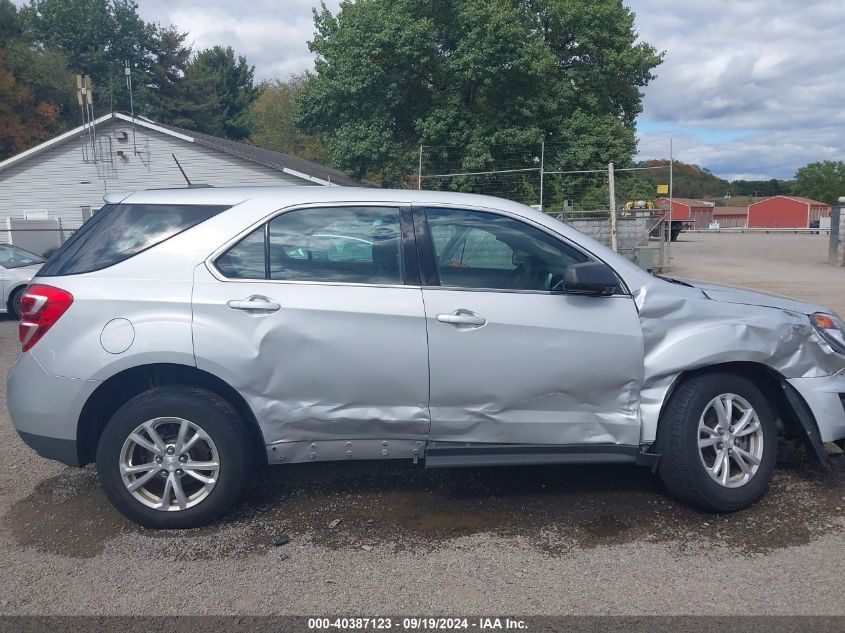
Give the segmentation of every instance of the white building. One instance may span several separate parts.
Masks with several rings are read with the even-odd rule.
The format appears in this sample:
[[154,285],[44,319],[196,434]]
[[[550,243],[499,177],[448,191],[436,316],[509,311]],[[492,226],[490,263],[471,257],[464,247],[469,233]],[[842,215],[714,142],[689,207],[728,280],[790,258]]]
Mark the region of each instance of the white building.
[[[174,155],[192,183],[219,186],[250,185],[362,185],[339,171],[285,154],[229,140],[157,123],[142,117],[133,118],[121,113],[112,113],[95,120],[94,126],[81,126],[14,156],[0,163],[0,241],[9,241],[27,248],[26,242],[37,232],[21,229],[36,227],[51,228],[56,240],[62,239],[55,228],[73,229],[102,206],[104,193],[154,188],[185,187],[186,182],[175,160]],[[39,239],[36,250],[44,251],[43,239]],[[51,231],[43,231],[39,238],[46,238]]]

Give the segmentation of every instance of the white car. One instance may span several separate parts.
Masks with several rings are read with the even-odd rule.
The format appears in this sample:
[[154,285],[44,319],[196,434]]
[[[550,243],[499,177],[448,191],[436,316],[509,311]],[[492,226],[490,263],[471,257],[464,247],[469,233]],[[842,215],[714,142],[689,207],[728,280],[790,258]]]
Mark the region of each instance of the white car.
[[0,313],[8,313],[16,319],[19,319],[19,307],[20,301],[26,287],[41,267],[45,260],[41,257],[33,253],[15,246],[6,244],[0,244],[0,277],[2,281],[2,301],[0,305]]

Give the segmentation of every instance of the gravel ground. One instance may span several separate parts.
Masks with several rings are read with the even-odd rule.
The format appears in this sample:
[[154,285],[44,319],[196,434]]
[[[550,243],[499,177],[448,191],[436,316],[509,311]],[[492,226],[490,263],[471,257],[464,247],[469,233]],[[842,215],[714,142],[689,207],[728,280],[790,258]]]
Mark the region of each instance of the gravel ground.
[[766,292],[785,295],[834,309],[841,314],[845,314],[845,269],[826,265],[829,240],[828,235],[693,233],[682,233],[671,248],[672,266],[669,275],[683,278],[705,280],[746,287]]
[[[199,530],[155,533],[133,526],[112,509],[100,491],[93,468],[73,469],[39,458],[18,439],[5,412],[5,392],[0,392],[0,578],[0,613],[11,614],[449,614],[845,614],[841,570],[845,539],[845,469],[824,469],[808,460],[802,450],[784,444],[772,487],[762,501],[746,512],[717,516],[692,511],[670,500],[649,472],[632,466],[550,467],[425,471],[406,464],[308,464],[275,469],[259,478],[232,514],[217,525]],[[808,299],[845,311],[845,272],[816,264],[825,256],[822,241],[811,237],[708,235],[686,234],[673,247],[674,275],[736,283]],[[0,367],[5,371],[17,352],[15,323],[0,321]],[[273,539],[286,532],[291,543],[274,548]]]

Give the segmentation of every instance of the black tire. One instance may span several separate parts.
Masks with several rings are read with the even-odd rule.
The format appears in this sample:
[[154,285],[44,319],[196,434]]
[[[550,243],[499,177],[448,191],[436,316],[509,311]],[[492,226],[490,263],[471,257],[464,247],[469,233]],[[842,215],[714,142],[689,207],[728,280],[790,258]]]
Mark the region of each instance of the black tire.
[[[753,382],[739,375],[728,373],[707,373],[693,376],[678,386],[667,404],[659,422],[656,445],[656,451],[661,454],[657,472],[670,492],[683,502],[709,511],[732,512],[746,508],[761,497],[769,484],[776,462],[777,431],[773,415],[764,395]],[[753,408],[760,422],[763,440],[759,467],[753,476],[740,487],[728,488],[715,481],[706,471],[699,449],[699,421],[707,406],[714,398],[727,393],[735,394],[745,399]]]
[[[116,412],[106,426],[99,440],[96,459],[100,483],[109,500],[127,518],[147,528],[164,529],[192,528],[207,525],[223,515],[237,500],[249,480],[253,464],[253,449],[246,424],[228,402],[216,394],[205,389],[183,386],[166,386],[151,389],[131,399]],[[193,506],[178,511],[165,511],[146,506],[129,492],[121,477],[120,468],[121,453],[125,440],[142,423],[159,417],[177,417],[197,423],[215,443],[219,457],[219,468],[214,486],[206,497]]]
[[9,314],[16,320],[20,320],[20,302],[26,288],[27,287],[23,286],[14,290],[9,296],[7,308]]

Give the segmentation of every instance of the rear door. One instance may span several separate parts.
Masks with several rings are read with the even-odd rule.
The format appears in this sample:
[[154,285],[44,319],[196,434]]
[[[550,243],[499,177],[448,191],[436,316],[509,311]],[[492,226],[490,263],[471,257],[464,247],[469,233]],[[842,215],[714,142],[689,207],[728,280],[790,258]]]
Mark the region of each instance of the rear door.
[[327,459],[413,457],[428,434],[428,366],[425,322],[409,208],[398,205],[315,206],[286,211],[250,232],[212,261],[196,269],[193,332],[198,366],[226,379],[246,398],[257,416],[272,458],[283,462]]
[[450,208],[415,209],[428,331],[431,384],[431,455],[438,446],[498,451],[500,461],[507,461],[506,453],[524,454],[538,447],[585,447],[609,454],[632,453],[639,442],[638,401],[643,372],[643,347],[640,323],[632,297],[621,290],[616,296],[596,297],[567,294],[561,285],[567,266],[591,259],[590,255],[540,228],[520,219],[488,211]]

